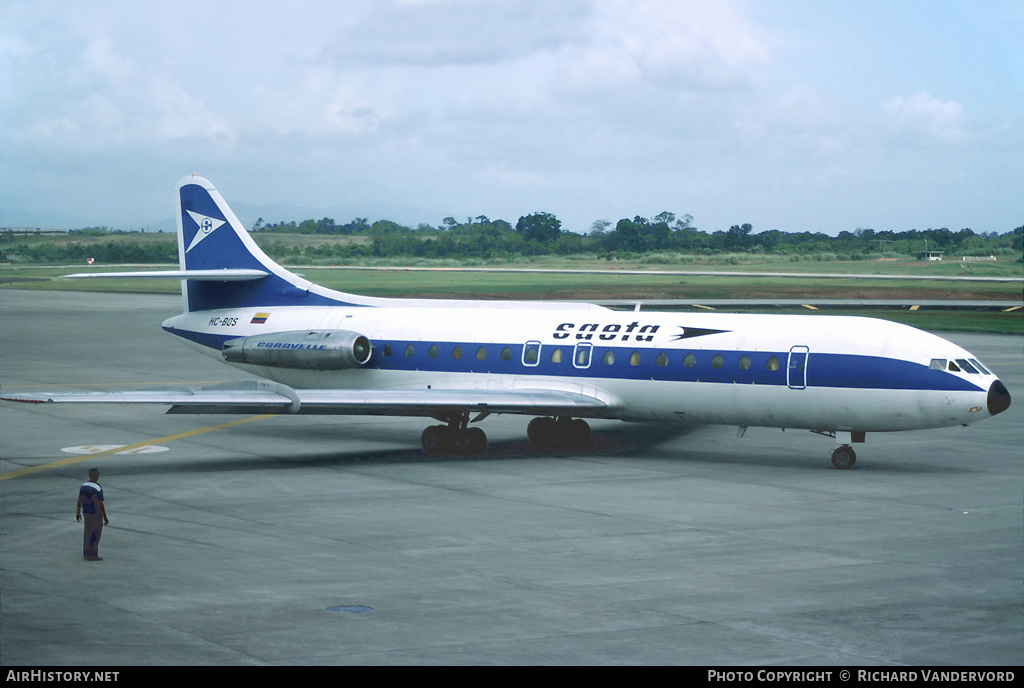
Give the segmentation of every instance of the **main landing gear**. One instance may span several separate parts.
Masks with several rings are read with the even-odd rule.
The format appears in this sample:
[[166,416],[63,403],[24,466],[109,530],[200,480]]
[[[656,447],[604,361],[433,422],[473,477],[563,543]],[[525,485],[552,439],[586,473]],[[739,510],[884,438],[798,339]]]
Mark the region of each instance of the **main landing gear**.
[[459,427],[460,423],[459,424],[437,425],[426,428],[421,435],[421,443],[424,450],[428,455],[447,454],[474,455],[483,454],[487,448],[487,437],[483,430],[478,427]]
[[567,417],[541,417],[533,419],[529,424],[527,431],[531,443],[540,448],[560,447],[565,448],[581,448],[589,445],[591,438],[591,430],[589,424],[581,419],[574,419]]
[[[469,414],[460,414],[449,418],[437,417],[448,424],[428,426],[422,433],[421,438],[422,449],[429,455],[449,454],[464,455],[478,455],[486,452],[488,445],[486,434],[478,427],[469,427]],[[585,420],[566,417],[541,417],[533,419],[529,424],[527,432],[531,443],[538,448],[580,448],[588,446],[591,440],[591,428]],[[483,416],[479,416],[474,421],[481,420]]]

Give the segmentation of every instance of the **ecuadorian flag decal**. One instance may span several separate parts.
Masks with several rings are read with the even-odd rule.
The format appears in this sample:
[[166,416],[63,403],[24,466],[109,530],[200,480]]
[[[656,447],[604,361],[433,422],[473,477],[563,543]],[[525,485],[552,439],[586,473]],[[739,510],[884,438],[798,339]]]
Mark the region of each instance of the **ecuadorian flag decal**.
[[250,322],[250,324],[264,324],[268,318],[270,314],[265,312],[259,312],[261,313],[256,313]]

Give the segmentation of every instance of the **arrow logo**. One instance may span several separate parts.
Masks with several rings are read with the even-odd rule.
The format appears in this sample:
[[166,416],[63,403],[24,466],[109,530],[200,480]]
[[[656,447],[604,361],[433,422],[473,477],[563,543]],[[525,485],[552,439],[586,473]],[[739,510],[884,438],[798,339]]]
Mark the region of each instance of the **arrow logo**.
[[713,334],[726,332],[727,331],[721,330],[698,328],[679,326],[684,332],[675,335],[672,341],[676,341]]
[[186,250],[186,254],[194,247],[204,239],[225,223],[226,221],[199,214],[190,210],[186,210],[198,226],[198,230],[189,246]]

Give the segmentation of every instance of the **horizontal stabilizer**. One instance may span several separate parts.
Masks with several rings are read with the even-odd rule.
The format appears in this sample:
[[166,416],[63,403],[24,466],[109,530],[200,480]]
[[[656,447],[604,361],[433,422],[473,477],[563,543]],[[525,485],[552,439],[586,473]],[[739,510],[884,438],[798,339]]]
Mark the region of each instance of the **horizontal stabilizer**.
[[133,272],[78,273],[66,275],[63,277],[76,279],[93,278],[165,279],[232,282],[253,280],[265,278],[270,274],[265,271],[254,269],[214,269],[212,270],[177,270]]

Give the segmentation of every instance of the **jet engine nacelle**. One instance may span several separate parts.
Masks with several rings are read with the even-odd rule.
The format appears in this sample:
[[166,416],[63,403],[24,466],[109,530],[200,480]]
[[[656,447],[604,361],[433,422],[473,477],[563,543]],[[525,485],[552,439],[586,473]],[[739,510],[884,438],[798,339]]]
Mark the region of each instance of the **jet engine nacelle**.
[[229,340],[223,344],[222,355],[228,362],[301,369],[336,370],[359,367],[368,363],[372,353],[372,345],[367,337],[355,332],[343,330],[305,330],[256,335]]

